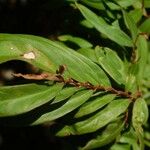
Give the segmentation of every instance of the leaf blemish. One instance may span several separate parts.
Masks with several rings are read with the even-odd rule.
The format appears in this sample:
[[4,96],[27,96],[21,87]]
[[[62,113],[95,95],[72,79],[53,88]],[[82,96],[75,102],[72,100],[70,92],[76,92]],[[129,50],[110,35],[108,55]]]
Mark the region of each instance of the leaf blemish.
[[22,56],[26,59],[35,59],[35,54],[32,52],[27,52],[29,53],[26,53]]

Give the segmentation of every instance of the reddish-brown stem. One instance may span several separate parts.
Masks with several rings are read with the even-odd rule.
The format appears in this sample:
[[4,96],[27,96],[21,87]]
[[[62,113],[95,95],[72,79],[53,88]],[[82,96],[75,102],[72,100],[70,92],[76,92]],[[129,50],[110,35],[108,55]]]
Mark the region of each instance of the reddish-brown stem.
[[112,87],[107,87],[99,85],[95,85],[97,86],[90,84],[92,83],[86,82],[80,82],[71,78],[65,80],[63,76],[60,74],[49,74],[44,73],[39,75],[31,74],[26,74],[24,75],[20,73],[16,74],[12,74],[16,77],[22,77],[26,79],[39,80],[48,80],[57,82],[62,83],[64,83],[66,85],[71,85],[77,87],[84,87],[84,88],[96,91],[103,91],[112,93],[117,95],[118,96],[131,99],[132,100],[134,100],[141,96],[141,93],[139,91],[135,94],[134,95],[127,91],[123,91],[115,89]]

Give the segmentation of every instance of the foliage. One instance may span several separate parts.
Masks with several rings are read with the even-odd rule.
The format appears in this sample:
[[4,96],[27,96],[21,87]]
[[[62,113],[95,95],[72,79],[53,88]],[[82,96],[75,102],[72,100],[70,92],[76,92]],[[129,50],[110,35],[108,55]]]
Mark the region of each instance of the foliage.
[[[150,75],[149,71],[150,63],[150,53],[148,37],[150,22],[147,14],[147,10],[150,6],[150,2],[147,0],[143,1],[139,0],[81,0],[77,2],[73,0],[66,1],[71,4],[74,8],[78,9],[83,16],[79,23],[84,27],[89,29],[89,34],[94,31],[98,32],[101,43],[88,42],[88,39],[71,35],[62,35],[58,37],[58,41],[54,41],[31,35],[7,34],[0,34],[0,64],[14,60],[18,60],[26,62],[40,69],[40,73],[31,74],[11,73],[16,78],[24,78],[31,83],[14,85],[4,85],[0,87],[0,112],[1,122],[11,124],[12,121],[19,125],[35,125],[47,123],[52,123],[56,129],[55,136],[75,136],[85,134],[90,135],[91,139],[79,147],[84,150],[97,148],[106,145],[110,142],[109,149],[129,149],[140,150],[144,149],[144,145],[150,146],[149,142],[150,138],[148,119],[148,111],[150,96]],[[69,46],[68,42],[79,46],[75,51],[73,46]],[[56,124],[62,125],[58,129]]]

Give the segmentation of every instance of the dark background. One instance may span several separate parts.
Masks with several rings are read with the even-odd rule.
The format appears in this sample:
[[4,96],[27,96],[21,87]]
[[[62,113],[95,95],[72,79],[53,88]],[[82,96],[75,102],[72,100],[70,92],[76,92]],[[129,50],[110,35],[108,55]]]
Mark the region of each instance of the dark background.
[[[50,37],[55,35],[55,36],[60,34],[63,33],[73,32],[77,34],[80,33],[77,29],[76,24],[78,23],[76,19],[79,16],[74,12],[77,10],[72,9],[69,5],[65,0],[0,0],[0,32],[9,33],[16,33],[29,34],[45,36],[47,37],[50,36]],[[72,15],[73,13],[73,17],[72,19]]]

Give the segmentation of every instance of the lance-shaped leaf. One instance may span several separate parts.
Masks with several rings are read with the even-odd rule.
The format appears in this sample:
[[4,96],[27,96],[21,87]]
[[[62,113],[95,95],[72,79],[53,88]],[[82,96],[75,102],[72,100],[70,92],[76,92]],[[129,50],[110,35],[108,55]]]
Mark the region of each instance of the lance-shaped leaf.
[[83,0],[81,1],[91,7],[101,10],[105,9],[104,5],[103,5],[102,1],[86,0]]
[[98,110],[99,109],[100,109],[104,106],[112,101],[115,97],[115,95],[113,94],[106,94],[108,95],[100,96],[100,94],[97,98],[93,99],[92,97],[91,101],[88,102],[82,105],[79,110],[76,114],[75,116],[76,118],[81,117],[85,115],[89,114]]
[[77,133],[74,127],[73,129],[73,126],[65,125],[63,128],[56,133],[56,136],[61,137],[73,135],[76,135]]
[[74,125],[75,129],[77,130],[78,134],[81,134],[93,132],[103,127],[108,124],[108,123],[112,121],[118,116],[126,111],[130,103],[130,101],[129,100],[125,100],[121,99],[119,100],[115,100],[110,103],[106,108],[95,115],[84,121],[79,122]]
[[[135,0],[127,0],[129,1],[125,0],[114,0],[114,2],[115,2],[123,8],[124,8],[128,7],[132,5],[137,1]],[[111,3],[111,2],[110,1],[110,3]],[[121,8],[120,7],[120,9],[121,9]]]
[[95,85],[99,84],[106,85],[110,85],[109,79],[100,67],[91,61],[91,60],[76,52],[55,42],[39,37],[28,35],[16,35],[4,34],[0,34],[0,51],[1,49],[0,58],[0,63],[10,60],[17,59],[21,60],[26,61],[45,71],[53,72],[53,73],[57,70],[60,65],[66,65],[66,70],[64,73],[64,78],[72,78],[78,81],[83,82],[90,82],[90,83]]
[[133,45],[132,42],[132,41],[129,36],[124,33],[124,32],[119,29],[114,27],[114,26],[107,25],[102,18],[99,17],[94,13],[90,10],[84,6],[80,4],[76,4],[79,9],[83,15],[97,30],[105,35],[110,39],[123,46],[127,46],[131,47]]
[[80,24],[87,28],[93,28],[93,26],[90,22],[85,19],[81,21]]
[[113,141],[120,133],[124,126],[124,121],[120,120],[116,120],[118,121],[115,121],[111,123],[104,129],[102,133],[99,134],[96,138],[91,140],[82,148],[80,149],[83,150],[89,150],[97,148],[105,145]]
[[68,41],[73,43],[77,45],[82,48],[91,48],[93,45],[91,43],[84,39],[79,37],[74,37],[70,35],[62,35],[58,37],[59,40],[64,42]]
[[142,35],[139,35],[137,42],[137,58],[138,56],[137,60],[138,58],[137,64],[139,68],[137,75],[138,82],[140,82],[144,75],[146,64],[146,63],[148,59],[148,46],[146,38]]
[[131,14],[129,14],[125,11],[123,9],[123,14],[125,22],[127,27],[131,33],[133,41],[135,42],[136,39],[138,35],[138,29],[134,20],[130,15]]
[[63,105],[57,109],[53,111],[48,112],[44,114],[40,117],[34,122],[33,121],[33,125],[42,123],[52,121],[59,118],[72,111],[81,105],[90,98],[93,92],[94,91],[88,90],[83,90],[85,91],[80,91],[74,95]]
[[76,92],[80,90],[81,90],[81,88],[71,87],[67,87],[63,89],[62,89],[55,98],[53,102],[52,103],[52,104],[60,102],[68,98],[74,94]]
[[[129,1],[125,0],[121,0],[117,1],[119,0],[114,0],[113,2],[109,1],[95,0],[81,0],[82,2],[89,6],[99,10],[105,10],[106,9],[104,3],[109,6],[109,8],[113,10],[117,10],[121,9],[120,6],[125,8],[130,6],[135,2],[137,1],[135,0],[127,0]],[[117,5],[118,2],[119,5]],[[117,3],[114,3],[115,2]]]
[[125,67],[122,61],[117,54],[117,53],[108,48],[103,48],[97,47],[95,50],[96,56],[99,63],[104,70],[119,84],[124,84],[126,79],[126,76]]
[[[77,135],[82,134],[94,132],[103,127],[118,117],[118,116],[126,111],[130,103],[131,102],[127,99],[117,99],[119,100],[114,100],[104,109],[100,111],[91,117],[83,121],[78,122],[70,126],[66,126],[60,130],[60,131],[56,134],[60,136],[64,134],[64,135],[79,134]],[[65,133],[66,132],[68,133]]]
[[48,85],[40,84],[25,84],[25,85],[7,86],[0,87],[0,117],[17,115],[20,114],[27,112],[48,102],[53,99],[62,88],[63,84]]

